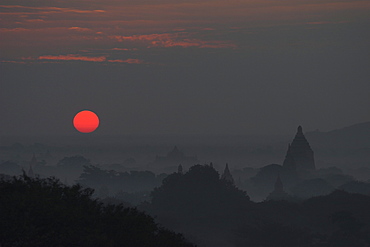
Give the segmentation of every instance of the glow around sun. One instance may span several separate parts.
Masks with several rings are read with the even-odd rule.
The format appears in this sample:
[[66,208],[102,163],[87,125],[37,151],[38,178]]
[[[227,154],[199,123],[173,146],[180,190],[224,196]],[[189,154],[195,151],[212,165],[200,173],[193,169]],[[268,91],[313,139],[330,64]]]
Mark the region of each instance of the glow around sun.
[[84,110],[79,112],[74,116],[73,123],[74,126],[79,132],[84,133],[90,133],[94,131],[98,128],[100,121],[96,113],[93,112],[89,110]]

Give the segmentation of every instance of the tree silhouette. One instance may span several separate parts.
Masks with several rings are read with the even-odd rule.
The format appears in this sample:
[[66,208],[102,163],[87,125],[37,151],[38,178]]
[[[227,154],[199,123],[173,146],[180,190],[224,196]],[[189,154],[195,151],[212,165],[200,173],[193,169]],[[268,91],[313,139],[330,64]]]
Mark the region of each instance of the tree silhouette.
[[33,179],[24,175],[18,178],[14,177],[11,181],[0,180],[0,243],[1,247],[14,246],[87,246],[91,247],[98,246],[194,246],[185,240],[183,236],[170,231],[158,226],[150,216],[133,208],[126,208],[121,205],[104,205],[98,201],[90,198],[94,190],[85,188],[78,184],[70,187],[64,185],[54,178],[41,179],[37,178]]
[[233,185],[219,178],[218,172],[210,166],[194,165],[196,166],[191,167],[188,172],[184,174],[176,173],[170,175],[163,180],[162,186],[153,190],[152,195],[152,203],[153,207],[161,211],[174,210],[178,210],[186,212],[191,212],[194,214],[202,214],[205,212],[219,212],[223,210],[228,210],[234,207],[242,207],[250,202],[249,198],[244,191],[239,190]]
[[10,175],[18,175],[22,173],[22,169],[21,168],[16,162],[11,161],[7,160],[9,161],[5,161],[0,164],[0,172],[3,173]]
[[146,192],[148,195],[152,189],[159,184],[163,177],[157,177],[153,172],[149,171],[138,171],[122,172],[118,172],[114,170],[105,170],[95,166],[91,165],[83,167],[84,169],[79,178],[78,182],[84,185],[95,189],[99,191],[103,188],[110,191],[109,195],[113,195],[122,192],[131,192],[129,193]]
[[235,246],[269,246],[273,247],[278,246],[311,246],[313,237],[311,233],[305,229],[298,228],[295,226],[284,225],[284,224],[271,221],[272,222],[259,222],[252,225],[251,224],[247,224],[239,228],[237,232],[236,231],[237,238],[235,238]]
[[65,157],[61,160],[58,162],[57,166],[68,168],[72,169],[81,168],[85,165],[89,165],[91,161],[82,156],[78,155],[77,156]]
[[86,166],[90,165],[90,160],[80,155],[76,155],[76,156],[65,157],[58,162],[57,165],[58,175],[63,179],[67,178],[72,182],[74,182],[79,176],[82,172],[83,171],[83,167]]
[[[202,236],[209,246],[220,245],[220,241],[226,241],[227,237],[236,226],[243,211],[247,209],[251,203],[245,192],[238,189],[233,185],[225,180],[221,180],[218,173],[213,167],[209,166],[195,165],[185,174],[177,173],[172,174],[165,178],[161,186],[153,190],[152,195],[152,203],[149,208],[149,212],[157,216],[159,221],[169,228],[182,232],[188,236]],[[192,239],[199,242],[199,239]]]
[[331,218],[332,223],[337,225],[339,229],[332,234],[329,240],[329,246],[347,246],[358,247],[367,246],[365,242],[363,234],[362,235],[361,230],[364,224],[360,222],[353,216],[351,212],[347,211],[340,211],[332,214],[330,218]]

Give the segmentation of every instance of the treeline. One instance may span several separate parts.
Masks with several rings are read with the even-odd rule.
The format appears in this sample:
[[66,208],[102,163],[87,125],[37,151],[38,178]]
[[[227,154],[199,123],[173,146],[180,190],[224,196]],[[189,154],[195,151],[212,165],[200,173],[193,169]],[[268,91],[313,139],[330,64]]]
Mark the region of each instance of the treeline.
[[195,165],[186,174],[174,173],[164,179],[162,185],[153,191],[151,203],[142,205],[142,209],[157,217],[158,221],[169,228],[183,233],[191,241],[202,246],[257,246],[261,247],[286,246],[318,246],[325,247],[334,246],[361,247],[370,246],[370,196],[350,193],[341,190],[337,190],[328,195],[316,197],[301,201],[266,201],[259,203],[253,203],[245,193],[226,181],[222,180],[217,172],[210,166]]
[[90,164],[89,166],[83,166],[83,171],[77,181],[86,187],[94,188],[95,190],[94,196],[96,196],[102,199],[115,201],[118,200],[127,205],[137,205],[145,201],[150,201],[150,192],[156,187],[160,186],[162,181],[167,175],[164,173],[157,175],[150,171],[141,171],[119,172],[112,170],[105,170]]
[[370,195],[370,181],[358,181],[353,176],[346,174],[340,169],[336,167],[323,168],[312,171],[307,171],[303,174],[298,174],[294,172],[284,169],[283,166],[276,164],[270,164],[257,169],[247,167],[242,170],[234,170],[233,174],[236,179],[237,186],[246,191],[253,201],[264,201],[272,191],[277,180],[279,176],[284,186],[284,190],[293,198],[304,200],[315,196],[327,195],[338,189],[353,193],[357,193],[366,195]]
[[161,184],[163,178],[167,176],[167,174],[161,174],[157,176],[151,171],[138,171],[122,172],[118,172],[114,170],[105,170],[95,166],[91,165],[87,166],[83,166],[83,171],[77,181],[82,184],[86,185],[86,186],[98,189],[103,185],[110,189],[112,194],[116,193],[122,190],[127,192],[150,191]]
[[[201,247],[225,246],[257,246],[262,247],[285,246],[302,246],[325,247],[340,246],[363,247],[370,246],[370,196],[346,192],[342,190],[336,190],[328,195],[313,197],[305,200],[289,201],[265,201],[258,203],[251,201],[247,193],[226,180],[221,179],[219,174],[211,165],[194,165],[186,173],[176,172],[164,178],[162,183],[151,192],[151,199],[139,205],[137,209],[124,207],[115,200],[116,205],[105,204],[92,198],[93,190],[84,188],[80,185],[67,186],[52,178],[44,179],[32,179],[25,176],[9,180],[3,179],[0,184],[0,220],[2,224],[0,230],[1,246],[192,246],[185,239]],[[176,234],[157,225],[157,223],[166,228],[185,235]]]
[[4,247],[17,246],[28,246],[47,247],[54,246],[67,247],[74,246],[78,247],[111,246],[194,246],[185,240],[183,236],[157,225],[152,217],[134,208],[126,208],[121,205],[104,205],[97,200],[92,199],[93,189],[84,188],[80,185],[66,186],[54,178],[41,179],[24,176],[19,177],[0,179],[0,246]]

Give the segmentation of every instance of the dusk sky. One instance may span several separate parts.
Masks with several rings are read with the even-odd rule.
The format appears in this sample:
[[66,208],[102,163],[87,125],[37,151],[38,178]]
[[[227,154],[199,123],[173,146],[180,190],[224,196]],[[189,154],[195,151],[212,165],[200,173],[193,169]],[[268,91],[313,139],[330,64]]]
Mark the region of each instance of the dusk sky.
[[102,124],[94,134],[294,134],[298,125],[302,125],[305,131],[318,129],[326,131],[370,120],[370,1],[338,0],[278,0],[201,0],[63,0],[0,0],[0,135],[76,134],[71,121],[77,112],[84,109],[90,109],[99,115]]

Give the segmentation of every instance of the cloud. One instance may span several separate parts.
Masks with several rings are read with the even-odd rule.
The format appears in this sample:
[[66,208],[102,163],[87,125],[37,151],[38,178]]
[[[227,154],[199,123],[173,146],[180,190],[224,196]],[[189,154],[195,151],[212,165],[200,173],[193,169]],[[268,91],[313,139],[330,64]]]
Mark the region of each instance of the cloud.
[[108,60],[108,62],[115,63],[121,63],[136,64],[143,64],[146,63],[142,60],[136,59],[128,59],[124,60],[118,59],[114,59],[116,60]]
[[[42,7],[35,7],[16,5],[0,5],[0,8],[6,9],[9,11],[13,10],[13,14],[14,13],[17,14],[21,13],[25,13],[40,12],[46,14],[44,13],[59,12],[64,12],[83,13],[103,13],[106,11],[104,10],[84,10],[71,8],[51,7],[46,7],[48,6]],[[4,12],[7,13],[12,13],[12,12]]]
[[132,64],[148,64],[142,60],[130,58],[126,59],[108,59],[108,56],[84,56],[76,54],[68,54],[66,55],[46,55],[38,56],[37,58],[27,57],[22,57],[21,60],[3,60],[0,62],[7,63],[26,63],[30,62],[31,63],[37,61],[43,62],[48,61],[58,62],[65,61],[75,61],[96,62],[121,63]]
[[91,31],[91,29],[87,28],[75,27],[71,27],[67,29],[71,30],[80,31],[80,32]]
[[115,39],[119,42],[140,42],[145,44],[149,47],[181,47],[186,48],[190,47],[207,48],[236,48],[237,46],[230,41],[207,40],[203,40],[194,38],[189,38],[192,34],[184,32],[174,33],[150,34],[144,35],[120,36],[118,35],[110,36],[111,39]]
[[110,50],[117,51],[135,51],[139,49],[135,48],[113,48]]
[[32,30],[24,28],[0,28],[0,32],[21,32],[28,31],[32,31]]
[[335,22],[331,21],[333,22],[325,21],[317,21],[313,22],[308,22],[305,24],[310,25],[319,25],[334,24],[338,24],[349,23],[349,21],[339,21]]
[[45,20],[41,19],[29,19],[25,21],[33,23],[40,22],[45,22]]
[[[370,6],[368,1],[330,0],[304,0],[300,1],[286,0],[277,1],[265,0],[250,0],[246,1],[234,0],[206,0],[202,1],[188,0],[160,0],[156,1],[146,0],[89,0],[77,1],[39,0],[35,1],[19,0],[2,0],[0,7],[0,49],[6,52],[7,56],[2,55],[0,59],[14,59],[21,56],[39,56],[45,54],[57,54],[78,53],[81,48],[88,49],[99,47],[108,50],[117,47],[128,48],[137,48],[145,52],[144,48],[161,47],[165,48],[174,47],[208,49],[230,49],[259,46],[260,43],[265,47],[271,46],[262,35],[259,40],[246,33],[264,31],[272,27],[278,27],[288,28],[301,25],[303,29],[314,28],[326,28],[325,23],[343,23],[343,21],[362,22],[367,19]],[[153,53],[143,54],[143,56],[153,56]],[[102,54],[90,54],[96,58]]]
[[81,61],[98,62],[102,62],[106,61],[106,57],[105,56],[93,57],[82,56],[71,54],[67,54],[69,55],[56,55],[58,56],[48,55],[40,56],[39,55],[38,60],[51,60],[68,61]]
[[26,64],[26,62],[25,61],[13,60],[0,60],[0,63],[6,63],[21,64]]

